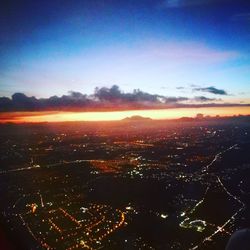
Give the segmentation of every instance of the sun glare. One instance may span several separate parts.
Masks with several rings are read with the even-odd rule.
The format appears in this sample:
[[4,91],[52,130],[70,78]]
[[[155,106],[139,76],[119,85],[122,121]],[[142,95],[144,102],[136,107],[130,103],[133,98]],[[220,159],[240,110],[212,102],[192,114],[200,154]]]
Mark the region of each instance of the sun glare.
[[189,108],[150,110],[138,110],[120,111],[98,112],[66,112],[62,111],[48,112],[22,112],[5,114],[0,116],[2,122],[13,122],[17,123],[30,122],[36,123],[37,122],[53,122],[76,121],[116,121],[121,120],[127,117],[138,116],[147,117],[155,120],[170,119],[177,119],[183,117],[195,117],[197,113],[201,113],[205,115],[214,116],[222,116],[245,115],[250,115],[250,107],[212,107],[208,108]]

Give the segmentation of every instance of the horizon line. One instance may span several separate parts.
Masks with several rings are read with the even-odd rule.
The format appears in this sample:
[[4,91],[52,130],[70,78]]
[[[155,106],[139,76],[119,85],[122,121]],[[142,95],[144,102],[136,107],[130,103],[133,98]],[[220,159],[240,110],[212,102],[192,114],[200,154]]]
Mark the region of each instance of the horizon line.
[[11,122],[16,123],[21,123],[25,122],[32,123],[48,122],[87,121],[117,121],[132,117],[137,116],[144,118],[149,118],[153,120],[171,120],[183,118],[193,118],[197,116],[197,114],[201,114],[205,116],[216,117],[216,116],[225,117],[241,116],[250,115],[250,106],[236,106],[232,107],[211,107],[201,108],[203,107],[195,108],[182,108],[160,109],[134,110],[112,111],[73,112],[67,111],[36,111],[26,112],[0,112],[0,123],[7,123]]

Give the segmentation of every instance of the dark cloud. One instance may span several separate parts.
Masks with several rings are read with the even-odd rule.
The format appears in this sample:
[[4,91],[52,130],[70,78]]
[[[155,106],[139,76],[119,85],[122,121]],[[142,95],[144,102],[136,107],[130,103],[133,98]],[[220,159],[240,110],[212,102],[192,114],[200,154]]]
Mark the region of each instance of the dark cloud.
[[147,105],[145,104],[154,104],[159,105],[170,104],[185,101],[189,99],[185,97],[167,97],[162,95],[152,94],[147,93],[142,91],[138,89],[134,89],[132,93],[125,93],[121,91],[117,85],[115,85],[110,88],[102,87],[104,88],[96,88],[95,90],[94,97],[99,100],[102,101],[116,103],[116,104],[123,103],[129,103],[133,104],[134,103]]
[[125,93],[121,92],[121,91],[117,85],[114,85],[110,88],[103,87],[101,88],[96,88],[95,91],[94,96],[101,101],[116,102],[149,102],[156,103],[160,101],[160,98],[164,98],[164,96],[156,95],[151,94],[143,92],[139,89],[135,89],[132,93]]
[[[41,98],[39,99],[33,96],[29,97],[22,93],[14,93],[11,98],[4,97],[0,97],[0,112],[21,111],[57,111],[61,110],[68,111],[94,111],[117,110],[146,109],[155,109],[181,107],[202,107],[225,106],[236,106],[241,104],[213,103],[222,100],[214,98],[210,98],[203,96],[197,96],[193,98],[181,97],[172,97],[155,94],[150,94],[137,89],[136,89],[131,92],[124,92],[116,85],[109,88],[105,87],[100,88],[96,88],[92,95],[88,95],[77,92],[71,91],[67,94],[60,97],[54,96],[47,98]],[[200,88],[195,91],[202,91],[222,95],[227,93],[223,90],[220,90],[213,87],[206,88]],[[188,104],[189,101],[193,102],[197,102],[197,104]]]
[[70,91],[68,95],[64,95],[60,97],[56,96],[38,99],[35,96],[29,97],[22,93],[16,93],[12,95],[12,98],[2,97],[0,99],[0,111],[18,111],[63,110],[104,110],[115,109],[120,110],[138,108],[140,109],[145,108],[160,108],[169,106],[189,99],[185,97],[167,97],[160,95],[147,93],[137,89],[134,90],[130,93],[123,93],[117,85],[114,85],[110,88],[104,87],[100,88],[96,88],[92,95],[86,95],[79,92]]
[[81,93],[75,92],[70,92],[69,95],[64,95],[60,97],[57,96],[53,96],[49,98],[45,98],[37,99],[35,96],[29,97],[22,93],[16,93],[12,95],[12,98],[1,97],[0,100],[0,111],[30,111],[49,110],[64,109],[68,107],[76,108],[80,106],[86,105],[90,103],[86,96],[87,95],[82,95]]
[[194,96],[194,101],[201,102],[208,102],[217,101],[221,101],[221,99],[212,98],[208,98],[204,96],[196,96],[195,98]]
[[165,102],[168,103],[176,103],[180,102],[187,101],[190,99],[186,97],[167,97],[166,99],[165,97]]
[[212,86],[203,88],[201,87],[193,88],[193,91],[198,91],[210,93],[217,95],[228,95],[226,91],[222,89],[218,89]]

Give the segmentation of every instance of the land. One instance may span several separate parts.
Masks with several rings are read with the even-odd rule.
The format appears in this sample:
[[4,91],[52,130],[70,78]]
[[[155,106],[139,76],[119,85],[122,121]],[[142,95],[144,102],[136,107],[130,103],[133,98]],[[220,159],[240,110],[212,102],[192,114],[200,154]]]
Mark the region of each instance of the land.
[[22,124],[0,124],[0,197],[1,225],[13,249],[169,249],[200,249],[204,250],[217,249],[224,249],[231,234],[237,229],[249,227],[250,215],[250,156],[250,117],[239,116],[230,118],[186,118],[170,121],[156,121],[139,117],[133,117],[117,122],[97,122]]

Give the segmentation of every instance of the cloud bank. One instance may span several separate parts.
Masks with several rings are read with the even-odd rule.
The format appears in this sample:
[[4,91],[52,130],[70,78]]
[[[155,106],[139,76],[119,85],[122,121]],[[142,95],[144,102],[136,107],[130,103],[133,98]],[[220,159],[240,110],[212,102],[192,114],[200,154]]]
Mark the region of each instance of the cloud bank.
[[[109,88],[106,87],[96,88],[93,94],[89,95],[83,94],[79,92],[71,91],[67,95],[63,95],[60,97],[56,96],[52,96],[48,98],[41,98],[39,99],[33,96],[29,97],[22,93],[14,93],[11,98],[5,97],[0,97],[0,112],[23,111],[58,111],[62,110],[67,111],[99,111],[122,110],[149,109],[175,108],[178,107],[201,107],[224,106],[236,106],[242,104],[233,104],[221,103],[222,99],[210,98],[203,96],[196,96],[192,98],[184,97],[173,97],[147,93],[135,88],[132,92],[123,92],[116,84]],[[195,91],[199,91],[206,92],[218,95],[227,95],[226,91],[218,89],[214,87],[209,87],[205,88],[196,88]]]

